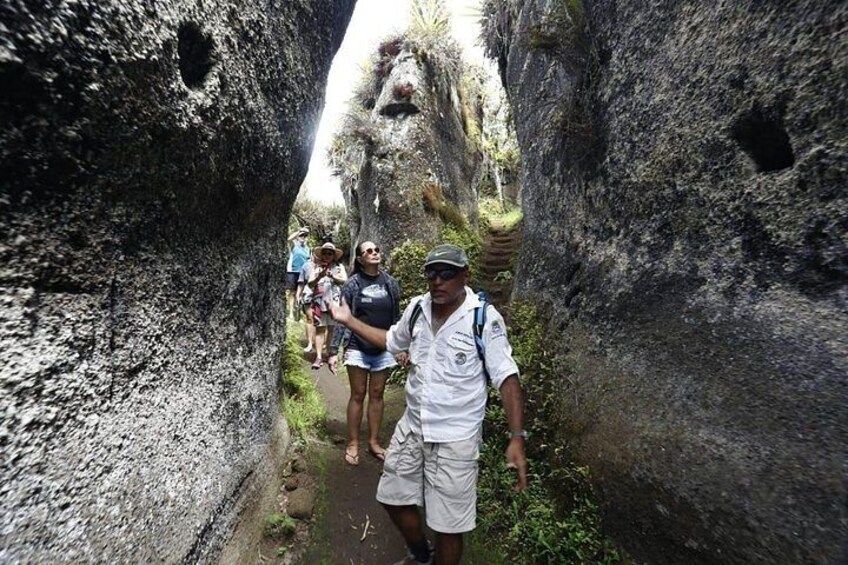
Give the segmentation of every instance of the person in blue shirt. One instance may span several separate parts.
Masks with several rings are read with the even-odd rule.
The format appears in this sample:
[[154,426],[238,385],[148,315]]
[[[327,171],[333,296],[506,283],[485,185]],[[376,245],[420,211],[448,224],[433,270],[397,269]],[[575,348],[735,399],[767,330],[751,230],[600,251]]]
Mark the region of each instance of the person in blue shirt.
[[297,291],[299,274],[302,268],[310,256],[310,252],[307,242],[307,238],[309,231],[307,227],[302,227],[288,237],[288,242],[294,242],[290,250],[287,264],[285,284],[287,304],[287,315],[289,319],[297,319],[299,312],[295,303],[295,296]]

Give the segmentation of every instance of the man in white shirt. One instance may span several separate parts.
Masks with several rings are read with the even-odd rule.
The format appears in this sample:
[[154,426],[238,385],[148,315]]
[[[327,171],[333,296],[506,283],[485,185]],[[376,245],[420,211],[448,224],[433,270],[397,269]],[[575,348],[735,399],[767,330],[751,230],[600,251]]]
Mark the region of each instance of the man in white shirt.
[[[501,315],[492,307],[488,307],[483,334],[485,365],[478,355],[474,334],[474,311],[481,301],[468,287],[468,259],[466,253],[456,246],[444,244],[436,247],[427,256],[424,267],[430,292],[411,302],[399,321],[388,330],[375,328],[353,318],[346,304],[330,309],[334,318],[368,341],[395,354],[408,351],[410,368],[405,389],[407,408],[397,425],[385,460],[377,496],[404,537],[410,553],[400,564],[433,563],[433,554],[423,532],[419,506],[427,507],[427,524],[436,534],[436,551],[440,564],[459,564],[463,548],[462,534],[476,527],[476,492],[479,448],[486,401],[486,369],[492,386],[500,389],[510,432],[510,441],[506,451],[507,463],[518,471],[516,491],[526,488],[527,472],[524,444],[527,435],[523,428],[523,395]],[[422,309],[409,330],[418,300]]]

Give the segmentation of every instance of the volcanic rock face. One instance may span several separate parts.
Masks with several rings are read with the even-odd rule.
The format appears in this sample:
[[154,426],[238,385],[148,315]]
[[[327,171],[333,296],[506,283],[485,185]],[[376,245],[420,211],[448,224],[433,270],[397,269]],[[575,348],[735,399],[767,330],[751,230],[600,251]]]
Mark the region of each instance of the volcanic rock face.
[[576,434],[576,458],[591,465],[602,492],[612,534],[640,561],[652,563],[844,563],[847,544],[845,463],[848,459],[848,248],[848,114],[844,91],[848,74],[848,5],[839,1],[782,3],[728,2],[716,4],[600,0],[581,3],[554,0],[490,1],[489,50],[498,60],[514,111],[523,161],[525,229],[515,297],[532,299],[560,324],[577,371],[562,386],[562,427]]
[[305,172],[321,100],[317,97],[353,7],[353,1],[329,0],[231,3],[218,1],[158,3],[102,0],[52,4],[14,3],[0,9],[0,158],[2,162],[0,256],[0,347],[1,351],[0,562],[167,562],[212,560],[231,531],[237,513],[270,476],[275,444],[285,440],[277,402],[281,364],[284,237],[280,232]]
[[482,173],[482,154],[469,136],[469,128],[479,128],[476,115],[470,109],[476,106],[476,100],[467,100],[460,84],[458,54],[432,54],[399,38],[381,46],[382,59],[377,63],[375,87],[350,104],[363,104],[369,111],[356,123],[348,123],[340,138],[346,140],[346,168],[354,170],[343,177],[343,193],[352,216],[351,225],[352,244],[373,238],[389,250],[406,240],[434,240],[446,223],[465,223],[463,217],[473,224],[477,219],[477,191]]

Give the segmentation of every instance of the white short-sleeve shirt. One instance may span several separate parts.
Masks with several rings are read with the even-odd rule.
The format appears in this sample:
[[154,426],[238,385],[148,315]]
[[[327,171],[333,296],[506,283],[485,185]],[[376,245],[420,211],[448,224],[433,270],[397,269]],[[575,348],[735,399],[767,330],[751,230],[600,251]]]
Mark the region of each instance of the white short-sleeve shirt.
[[[409,331],[409,323],[414,307],[415,299],[406,309],[398,322],[387,331],[387,350],[393,353],[408,351],[410,356],[410,366],[405,389],[407,407],[406,418],[414,430],[420,430],[426,442],[450,442],[466,439],[479,433],[484,416],[487,394],[483,363],[479,358],[474,339],[474,309],[481,304],[476,294],[466,287],[466,300],[448,319],[434,336],[432,329],[432,301],[429,293],[420,298],[422,310],[411,335]],[[488,306],[483,336],[486,363],[492,386],[499,388],[507,377],[518,374],[518,368],[513,358],[503,319],[493,306]]]

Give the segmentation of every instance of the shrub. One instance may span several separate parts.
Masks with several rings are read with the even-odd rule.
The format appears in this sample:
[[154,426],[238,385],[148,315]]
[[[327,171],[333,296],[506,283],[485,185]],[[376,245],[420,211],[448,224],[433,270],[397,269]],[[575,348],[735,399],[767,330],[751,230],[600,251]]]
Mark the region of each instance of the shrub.
[[501,555],[508,556],[508,562],[532,564],[563,563],[617,563],[621,558],[610,540],[603,535],[588,468],[574,464],[566,459],[562,449],[554,445],[555,431],[550,426],[558,406],[558,393],[552,386],[568,368],[557,364],[534,305],[520,303],[512,305],[509,326],[510,340],[515,358],[522,370],[522,382],[525,394],[526,427],[532,436],[526,447],[529,465],[528,489],[520,494],[512,490],[516,477],[515,472],[506,468],[503,455],[506,445],[506,423],[498,392],[492,392],[485,420],[486,442],[481,450],[478,501],[479,527],[471,544],[486,543],[490,552],[494,543]]
[[401,307],[405,308],[412,297],[422,294],[427,291],[426,281],[423,275],[423,264],[430,247],[425,242],[408,240],[395,248],[387,264],[388,271],[398,280],[401,291]]
[[497,199],[485,199],[480,201],[479,206],[479,210],[481,222],[491,228],[495,228],[506,231],[510,231],[516,228],[523,218],[523,213],[520,207],[508,205],[501,202]]
[[349,249],[349,230],[346,211],[343,205],[328,205],[317,202],[304,197],[298,197],[293,208],[290,224],[294,221],[297,225],[306,226],[310,228],[309,242],[312,247],[327,241],[332,241],[338,247],[345,250]]
[[402,50],[404,43],[403,37],[399,37],[391,37],[386,39],[381,42],[378,48],[378,54],[382,57],[396,57]]
[[445,5],[443,0],[413,0],[410,7],[411,25],[411,33],[417,36],[425,38],[441,38],[449,35],[450,25],[450,13]]

